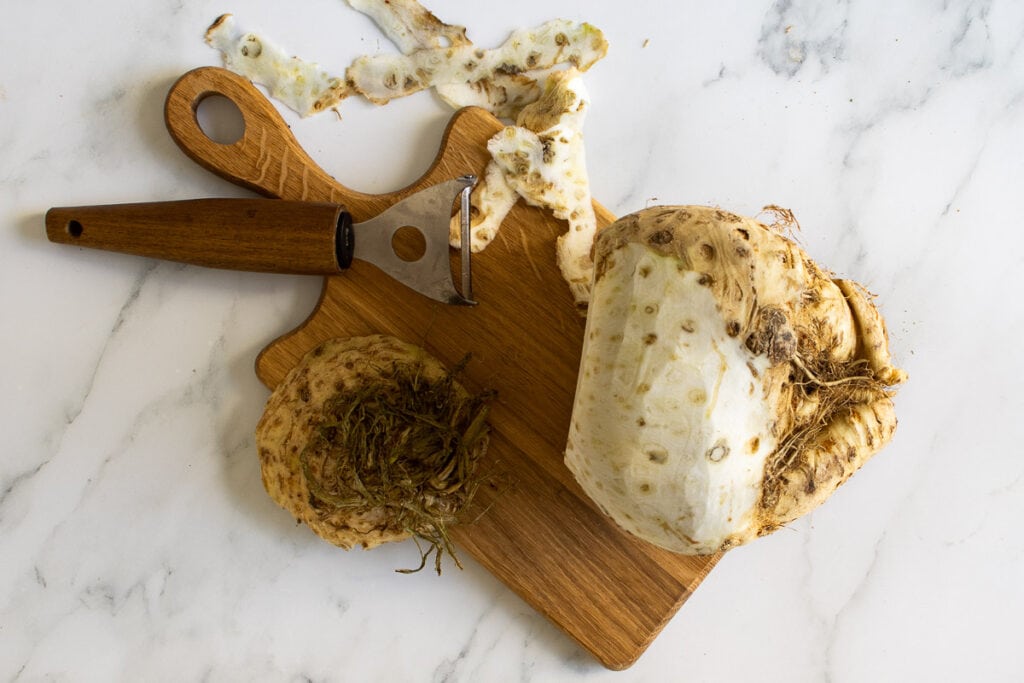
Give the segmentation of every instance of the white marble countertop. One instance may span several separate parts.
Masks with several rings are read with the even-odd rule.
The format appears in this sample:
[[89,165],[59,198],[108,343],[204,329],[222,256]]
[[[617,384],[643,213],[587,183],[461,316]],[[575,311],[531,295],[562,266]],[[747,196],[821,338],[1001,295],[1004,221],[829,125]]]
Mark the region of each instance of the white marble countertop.
[[[393,49],[369,21],[339,0],[137,3],[7,2],[0,31],[5,57],[0,72],[0,423],[0,680],[572,681],[577,680],[797,681],[1022,680],[1024,665],[1018,616],[1024,609],[1024,445],[1021,275],[1024,234],[1018,214],[1024,171],[1024,4],[1011,0],[817,3],[810,0],[642,3],[527,0],[505,6],[450,0],[429,4],[441,18],[466,25],[475,43],[496,46],[510,30],[560,16],[589,20],[606,32],[611,52],[585,76],[594,103],[585,128],[594,196],[619,216],[652,204],[705,203],[752,215],[769,203],[792,208],[803,227],[799,237],[811,255],[840,275],[860,280],[879,295],[896,360],[912,378],[896,397],[900,425],[894,441],[821,508],[783,531],[728,553],[636,664],[625,673],[610,673],[471,560],[463,572],[395,574],[416,552],[407,545],[346,553],[320,541],[273,504],[261,487],[252,433],[268,393],[252,372],[256,352],[311,312],[321,285],[316,278],[223,272],[54,245],[45,240],[41,214],[51,206],[248,194],[199,168],[180,153],[162,127],[162,100],[173,79],[193,67],[221,63],[201,37],[213,18],[228,11],[306,57],[341,68],[359,54]],[[341,182],[364,191],[386,191],[409,183],[426,169],[450,112],[432,94],[422,93],[382,108],[346,100],[341,117],[287,118],[308,152]]]

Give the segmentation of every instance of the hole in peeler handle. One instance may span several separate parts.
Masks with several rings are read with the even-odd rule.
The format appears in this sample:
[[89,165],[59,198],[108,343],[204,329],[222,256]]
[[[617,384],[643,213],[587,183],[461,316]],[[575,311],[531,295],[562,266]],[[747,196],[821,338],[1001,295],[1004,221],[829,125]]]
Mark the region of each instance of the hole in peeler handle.
[[206,137],[217,144],[230,145],[241,139],[245,131],[245,121],[241,111],[234,101],[223,95],[212,93],[200,97],[195,106],[195,115],[197,124]]
[[82,224],[78,221],[72,219],[67,223],[66,228],[68,235],[74,238],[80,237],[83,233],[84,229]]
[[397,257],[406,262],[417,262],[426,254],[426,238],[420,230],[413,226],[404,226],[397,229],[393,234],[391,243],[392,249]]

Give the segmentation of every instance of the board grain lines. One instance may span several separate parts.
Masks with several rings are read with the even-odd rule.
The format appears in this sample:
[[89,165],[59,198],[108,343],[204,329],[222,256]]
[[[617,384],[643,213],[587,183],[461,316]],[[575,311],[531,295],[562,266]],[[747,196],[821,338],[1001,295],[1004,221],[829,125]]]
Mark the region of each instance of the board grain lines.
[[[326,277],[317,307],[298,328],[271,342],[256,359],[256,374],[267,387],[275,387],[304,354],[328,338],[383,333],[420,345],[450,367],[471,353],[463,378],[470,390],[493,389],[498,393],[491,410],[492,440],[487,459],[510,485],[481,488],[476,504],[487,511],[473,522],[451,529],[456,544],[610,669],[624,669],[636,660],[718,560],[671,554],[627,535],[590,503],[562,462],[585,327],[555,261],[555,241],[566,226],[546,212],[519,202],[506,218],[494,243],[473,257],[474,294],[479,306],[447,306],[416,294],[372,266],[358,261],[340,275]],[[221,69],[205,68],[188,73],[171,89],[165,115],[172,136],[189,156],[213,172],[270,197],[344,203],[356,221],[364,220],[421,188],[468,173],[481,176],[488,161],[487,142],[503,125],[483,109],[463,108],[452,117],[434,163],[418,181],[394,193],[370,195],[341,186],[316,165],[299,146],[272,105],[246,81]],[[241,108],[247,129],[234,145],[211,145],[195,123],[195,102],[212,93],[227,95]],[[599,224],[608,225],[615,217],[595,202]]]

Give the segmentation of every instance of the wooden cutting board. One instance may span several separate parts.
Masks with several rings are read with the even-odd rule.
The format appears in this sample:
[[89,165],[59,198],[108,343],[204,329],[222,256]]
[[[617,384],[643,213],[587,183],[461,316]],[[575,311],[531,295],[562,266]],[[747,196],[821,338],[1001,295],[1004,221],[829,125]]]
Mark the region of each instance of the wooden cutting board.
[[[495,389],[498,394],[491,411],[492,438],[487,465],[501,485],[481,487],[474,505],[485,512],[475,522],[451,529],[460,552],[471,556],[610,669],[626,669],[642,653],[718,560],[678,556],[627,535],[592,505],[563,463],[563,449],[568,431],[584,327],[555,262],[555,239],[567,227],[548,213],[519,202],[505,220],[497,239],[483,252],[473,256],[474,296],[481,303],[473,308],[440,304],[411,291],[370,265],[357,261],[344,275],[327,277],[317,307],[300,327],[267,345],[256,361],[256,374],[269,389],[277,385],[306,352],[328,338],[385,333],[422,346],[450,367],[469,353],[473,354],[463,379],[470,390]],[[201,68],[184,75],[169,92],[165,111],[168,130],[186,153],[205,168],[267,196],[296,200],[327,201],[343,203],[359,223],[421,188],[468,173],[482,174],[488,159],[486,143],[503,125],[483,109],[469,108],[457,112],[446,129],[436,161],[418,182],[391,194],[369,195],[342,187],[304,153],[273,106],[249,82],[220,68]],[[245,134],[231,146],[212,142],[199,128],[195,114],[199,101],[211,94],[227,96],[243,111]],[[600,225],[608,225],[615,217],[595,203]]]

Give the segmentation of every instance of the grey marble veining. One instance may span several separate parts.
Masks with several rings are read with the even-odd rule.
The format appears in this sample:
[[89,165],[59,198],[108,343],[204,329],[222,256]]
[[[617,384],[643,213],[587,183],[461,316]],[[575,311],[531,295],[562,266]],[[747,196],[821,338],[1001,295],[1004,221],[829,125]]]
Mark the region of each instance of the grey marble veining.
[[[442,0],[427,5],[443,19],[466,24],[473,39],[499,42],[511,29],[560,16],[589,20],[607,33],[611,52],[584,77],[593,102],[586,126],[588,166],[596,198],[619,216],[655,204],[708,203],[752,216],[773,203],[793,210],[801,226],[795,237],[820,263],[874,291],[886,316],[895,359],[911,376],[895,400],[900,423],[894,442],[809,517],[726,556],[635,666],[624,674],[610,673],[471,560],[463,571],[405,576],[392,572],[420,559],[411,543],[346,554],[318,540],[276,507],[262,490],[252,433],[268,393],[252,372],[262,346],[303,321],[320,292],[316,279],[220,272],[48,244],[41,217],[49,206],[247,194],[194,165],[171,143],[161,121],[163,96],[175,77],[194,67],[220,63],[201,38],[208,23],[227,10],[275,35],[305,58],[341,66],[359,54],[390,49],[365,19],[337,0],[290,3],[72,3],[6,3],[0,33],[9,58],[0,69],[0,422],[0,680],[629,681],[799,681],[1020,680],[1024,675],[1016,615],[1024,608],[1024,483],[1020,276],[1024,273],[1024,235],[1018,216],[1024,172],[1024,3],[1008,0],[817,2],[805,0],[652,3],[519,2],[514,7]],[[450,112],[431,94],[422,93],[382,108],[347,101],[335,115],[302,120],[283,112],[299,141],[327,171],[358,190],[383,191],[408,184],[428,166]]]

